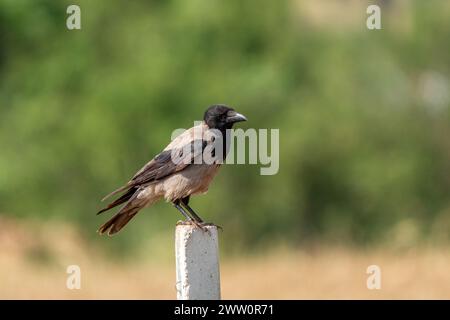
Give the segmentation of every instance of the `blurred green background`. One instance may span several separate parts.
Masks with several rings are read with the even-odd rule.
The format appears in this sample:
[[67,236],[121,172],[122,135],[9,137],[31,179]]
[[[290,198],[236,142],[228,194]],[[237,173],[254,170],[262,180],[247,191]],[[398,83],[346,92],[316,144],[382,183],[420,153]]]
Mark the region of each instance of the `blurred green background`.
[[[242,128],[276,128],[280,130],[280,170],[276,176],[260,176],[260,165],[225,165],[205,196],[194,198],[191,203],[204,218],[224,227],[221,244],[226,252],[256,251],[263,246],[284,243],[294,247],[319,241],[359,246],[386,244],[448,243],[450,232],[450,90],[450,1],[241,1],[237,0],[147,1],[75,1],[81,8],[82,30],[69,31],[66,27],[66,8],[73,1],[31,0],[0,0],[0,214],[19,219],[30,219],[44,224],[52,219],[76,225],[86,238],[125,254],[144,241],[154,243],[173,236],[174,223],[182,217],[169,204],[161,203],[144,211],[114,238],[100,237],[94,232],[110,215],[95,216],[103,196],[124,183],[167,144],[174,129],[191,127],[210,103],[227,103],[249,118]],[[375,3],[382,7],[382,31],[366,29],[366,5]]]

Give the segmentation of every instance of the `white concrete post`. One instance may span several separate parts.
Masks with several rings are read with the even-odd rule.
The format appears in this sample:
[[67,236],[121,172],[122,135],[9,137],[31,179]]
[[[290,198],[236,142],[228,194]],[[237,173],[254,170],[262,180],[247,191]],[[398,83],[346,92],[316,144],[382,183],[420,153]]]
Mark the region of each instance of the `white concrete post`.
[[218,300],[221,298],[220,293],[219,252],[218,254],[218,235],[216,226],[207,226],[208,232],[203,231],[199,228],[192,225],[177,224],[176,228],[175,237],[176,265],[176,276],[177,300]]

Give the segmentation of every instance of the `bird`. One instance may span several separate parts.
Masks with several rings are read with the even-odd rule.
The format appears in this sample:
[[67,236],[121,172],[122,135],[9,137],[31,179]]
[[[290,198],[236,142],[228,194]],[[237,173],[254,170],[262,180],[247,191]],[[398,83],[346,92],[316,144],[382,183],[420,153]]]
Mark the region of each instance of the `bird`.
[[[98,229],[99,234],[113,235],[120,231],[142,208],[148,207],[163,199],[172,204],[185,218],[185,223],[190,223],[205,230],[206,223],[189,205],[190,197],[206,193],[211,183],[227,154],[229,149],[229,131],[236,122],[248,121],[246,117],[227,105],[221,104],[215,104],[208,107],[204,113],[203,120],[198,124],[185,131],[170,142],[165,149],[146,164],[124,185],[104,197],[103,201],[115,195],[122,194],[104,208],[97,212],[97,215],[121,205],[122,206],[115,215]],[[222,161],[201,161],[204,152],[208,154],[212,159],[216,156]],[[223,149],[210,147],[220,139]]]

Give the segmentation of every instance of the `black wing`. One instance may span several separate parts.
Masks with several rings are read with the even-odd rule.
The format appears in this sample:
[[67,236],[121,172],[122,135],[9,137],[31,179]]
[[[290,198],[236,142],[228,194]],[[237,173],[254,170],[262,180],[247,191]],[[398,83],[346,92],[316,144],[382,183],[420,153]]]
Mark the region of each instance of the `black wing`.
[[98,214],[108,210],[128,201],[141,187],[169,176],[182,170],[194,163],[195,159],[202,155],[207,143],[205,140],[197,139],[182,147],[174,149],[166,150],[162,152],[149,162],[140,170],[136,174],[126,185],[114,191],[102,199],[102,201],[117,193],[127,190],[122,196],[97,213]]
[[156,181],[166,177],[182,170],[194,163],[194,159],[202,155],[203,151],[206,146],[206,141],[199,139],[191,142],[191,143],[180,148],[167,150],[162,152],[140,170],[131,180],[128,184],[128,187],[132,187]]

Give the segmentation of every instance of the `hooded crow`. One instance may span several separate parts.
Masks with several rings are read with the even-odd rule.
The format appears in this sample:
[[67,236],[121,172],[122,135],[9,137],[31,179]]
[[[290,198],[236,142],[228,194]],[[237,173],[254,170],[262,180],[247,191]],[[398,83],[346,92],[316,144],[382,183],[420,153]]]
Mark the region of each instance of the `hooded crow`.
[[[118,232],[143,208],[149,206],[162,199],[172,203],[175,208],[190,222],[201,228],[204,226],[204,222],[189,205],[189,196],[206,193],[211,182],[216,174],[228,151],[227,129],[231,129],[234,123],[248,120],[243,115],[238,113],[233,109],[225,105],[213,105],[208,108],[204,114],[204,118],[200,125],[195,126],[187,130],[173,140],[162,152],[157,155],[135,174],[133,178],[125,185],[106,196],[102,201],[115,194],[122,193],[117,199],[96,214],[104,212],[122,204],[122,208],[108,221],[99,228],[98,233],[112,235]],[[216,142],[218,138],[222,139],[222,146],[220,161],[204,161],[203,157],[209,145]],[[214,158],[217,148],[209,148],[209,155]]]

